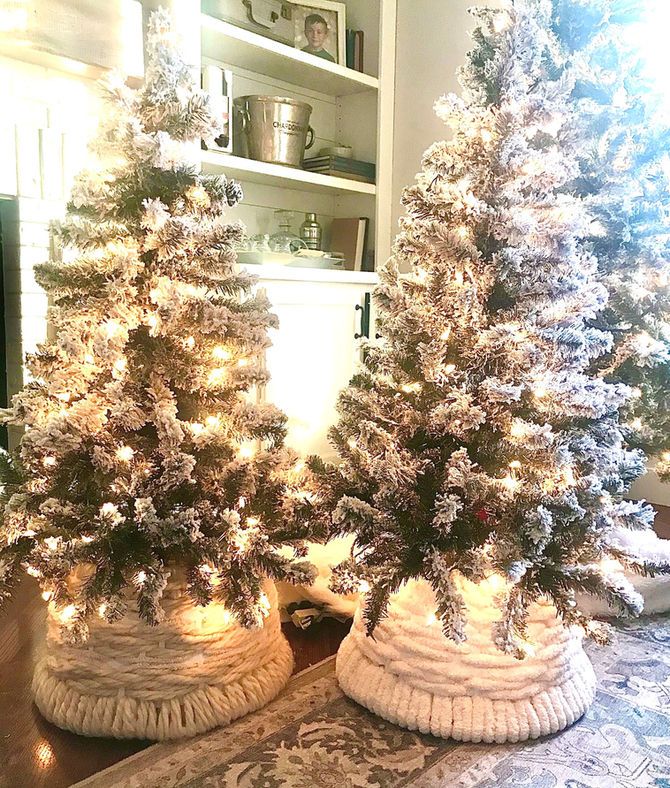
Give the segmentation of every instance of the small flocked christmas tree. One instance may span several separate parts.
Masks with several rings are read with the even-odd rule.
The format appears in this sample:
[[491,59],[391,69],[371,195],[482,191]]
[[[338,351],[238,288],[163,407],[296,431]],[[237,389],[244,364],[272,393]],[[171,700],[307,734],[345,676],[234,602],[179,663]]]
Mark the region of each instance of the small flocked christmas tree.
[[[33,380],[15,398],[4,420],[27,427],[15,462],[3,459],[6,504],[0,529],[0,599],[7,597],[21,568],[37,577],[70,639],[84,640],[91,615],[117,622],[127,609],[129,591],[136,596],[140,616],[151,625],[162,620],[161,596],[175,568],[185,571],[188,593],[197,606],[214,599],[225,604],[245,627],[260,627],[267,610],[262,578],[309,583],[310,565],[295,561],[289,546],[300,554],[310,505],[300,491],[295,455],[283,447],[286,417],[276,408],[247,396],[267,381],[262,355],[269,344],[268,329],[277,323],[263,295],[253,293],[254,277],[236,267],[235,245],[242,235],[241,225],[224,223],[223,212],[241,198],[239,185],[222,177],[199,174],[192,160],[201,140],[219,133],[206,96],[195,88],[189,68],[180,58],[164,11],[151,18],[145,85],[136,93],[120,85],[109,89],[109,110],[93,148],[97,163],[78,177],[60,234],[68,258],[36,267],[36,278],[54,301],[50,317],[56,336],[27,361]],[[81,569],[84,583],[70,582]]]
[[653,22],[648,4],[638,0],[554,0],[554,25],[559,41],[578,62],[578,75],[573,94],[581,138],[586,142],[579,149],[580,176],[573,186],[594,218],[586,243],[597,258],[601,276],[610,293],[607,308],[598,315],[595,325],[609,331],[614,339],[611,352],[598,359],[593,368],[607,380],[629,384],[634,392],[623,413],[624,430],[628,443],[660,458],[657,470],[662,479],[670,480],[670,288],[670,128],[665,107],[645,60],[640,31]]
[[376,295],[384,340],[368,348],[365,366],[339,398],[340,420],[331,435],[343,461],[338,467],[311,460],[320,494],[333,507],[332,532],[356,534],[352,557],[335,569],[335,584],[340,591],[367,590],[363,614],[369,634],[383,621],[391,595],[415,577],[428,581],[436,597],[436,615],[447,638],[458,643],[465,638],[467,619],[457,577],[479,583],[492,576],[503,581],[493,633],[498,649],[522,658],[528,651],[526,623],[529,607],[540,598],[550,599],[564,625],[578,624],[599,641],[608,637],[608,628],[581,612],[575,596],[581,592],[602,597],[622,613],[639,614],[643,601],[619,571],[620,564],[640,572],[664,571],[667,567],[645,565],[612,545],[608,538],[616,527],[650,529],[654,511],[643,502],[626,502],[623,493],[644,468],[644,454],[627,446],[617,412],[636,395],[628,386],[603,380],[591,371],[612,348],[612,333],[594,325],[607,303],[607,290],[598,280],[597,261],[584,241],[593,231],[593,220],[583,203],[566,188],[579,176],[579,133],[572,102],[576,71],[552,31],[552,3],[547,0],[517,0],[502,10],[479,10],[474,49],[461,76],[465,97],[447,96],[438,103],[437,112],[453,128],[451,140],[435,144],[424,155],[422,175],[403,195],[408,213]]

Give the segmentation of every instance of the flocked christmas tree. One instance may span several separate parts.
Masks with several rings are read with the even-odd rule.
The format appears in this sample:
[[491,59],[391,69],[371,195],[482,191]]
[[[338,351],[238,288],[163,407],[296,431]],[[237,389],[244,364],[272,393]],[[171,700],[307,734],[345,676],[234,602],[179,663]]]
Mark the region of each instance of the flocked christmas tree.
[[356,534],[351,559],[335,568],[335,585],[341,590],[366,589],[364,616],[370,633],[384,616],[390,596],[411,578],[425,578],[436,592],[437,616],[448,639],[463,640],[465,611],[454,572],[476,582],[495,574],[505,580],[495,641],[501,650],[523,657],[525,621],[530,604],[543,596],[552,601],[565,624],[580,624],[599,640],[607,636],[607,627],[588,620],[575,601],[579,591],[600,596],[624,613],[639,614],[642,599],[618,571],[620,562],[639,571],[659,571],[664,567],[644,566],[610,544],[607,537],[617,526],[650,529],[654,513],[647,504],[622,499],[628,486],[644,469],[643,453],[626,447],[617,413],[635,394],[625,385],[606,382],[590,371],[612,347],[611,333],[593,325],[607,304],[607,290],[597,279],[598,262],[584,242],[594,222],[582,202],[565,188],[579,176],[577,123],[572,110],[574,72],[552,30],[552,4],[543,0],[518,0],[500,11],[479,10],[474,49],[462,74],[463,98],[448,95],[437,104],[437,112],[452,128],[452,137],[427,150],[418,182],[403,193],[407,214],[376,295],[384,340],[368,348],[365,364],[339,399],[340,420],[331,435],[343,461],[337,467],[312,459],[319,493],[333,510],[332,532]]
[[622,381],[633,387],[634,394],[622,414],[627,442],[661,458],[657,470],[662,478],[670,479],[670,280],[670,129],[666,108],[645,59],[643,32],[657,22],[650,18],[650,5],[639,0],[554,0],[554,27],[559,41],[577,61],[577,79],[573,93],[579,133],[585,144],[580,147],[580,174],[573,186],[595,218],[586,241],[598,261],[600,274],[609,291],[608,307],[599,314],[595,324],[613,334],[613,350],[596,361],[595,369],[609,381]]
[[[0,599],[8,596],[19,569],[36,576],[73,639],[85,638],[87,617],[99,614],[111,622],[125,613],[128,589],[137,594],[139,614],[150,624],[161,620],[161,594],[174,567],[185,569],[190,597],[199,605],[215,598],[225,603],[248,628],[262,623],[264,614],[263,577],[309,583],[310,566],[294,560],[290,546],[300,554],[310,505],[300,490],[295,455],[283,447],[285,417],[278,409],[247,396],[268,380],[262,357],[275,320],[263,295],[253,293],[254,277],[237,269],[234,247],[243,232],[241,226],[224,222],[223,211],[241,198],[240,186],[224,178],[199,174],[192,161],[201,141],[219,133],[205,95],[193,88],[191,74],[173,44],[167,15],[161,12],[151,17],[145,85],[136,93],[120,85],[110,88],[108,111],[93,149],[97,162],[78,177],[60,233],[67,259],[38,266],[35,277],[54,301],[50,317],[56,336],[28,360],[32,381],[14,399],[5,421],[27,426],[15,464],[4,458],[6,505],[0,531]],[[72,590],[71,572],[83,567],[86,581]]]

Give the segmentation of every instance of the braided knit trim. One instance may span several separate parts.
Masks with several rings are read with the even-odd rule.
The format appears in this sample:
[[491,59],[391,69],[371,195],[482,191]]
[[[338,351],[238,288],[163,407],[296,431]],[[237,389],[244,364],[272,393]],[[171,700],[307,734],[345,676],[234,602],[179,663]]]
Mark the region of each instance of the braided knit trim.
[[375,629],[374,638],[367,637],[359,606],[351,632],[339,647],[335,668],[341,688],[348,696],[380,716],[403,727],[446,738],[477,742],[516,742],[556,732],[574,723],[594,701],[596,680],[593,668],[582,648],[580,633],[562,626],[551,604],[542,604],[531,607],[529,627],[535,651],[521,661],[498,651],[491,639],[492,624],[500,613],[490,600],[495,591],[463,582],[460,589],[468,608],[467,641],[458,645],[445,638],[438,623],[427,624],[427,613],[436,609],[431,587],[422,581],[410,582],[392,598],[387,618]]
[[50,609],[47,655],[36,666],[33,681],[35,703],[44,717],[60,727],[84,735],[163,740],[192,736],[229,722],[261,707],[275,697],[287,682],[293,670],[292,651],[280,628],[276,591],[271,582],[264,585],[270,604],[269,614],[262,629],[245,630],[217,602],[200,609],[194,606],[181,595],[166,595],[167,620],[155,627],[146,626],[132,611],[117,623],[96,622],[91,626],[89,638],[82,647],[62,642],[59,625]]

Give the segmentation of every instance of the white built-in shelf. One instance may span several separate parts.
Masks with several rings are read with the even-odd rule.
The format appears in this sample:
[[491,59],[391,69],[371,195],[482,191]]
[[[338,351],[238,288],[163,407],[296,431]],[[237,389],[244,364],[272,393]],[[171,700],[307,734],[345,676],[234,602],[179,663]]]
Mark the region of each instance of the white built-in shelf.
[[379,88],[379,79],[313,56],[297,49],[203,13],[201,19],[201,37],[202,55],[207,58],[240,67],[256,73],[268,75],[291,84],[301,86],[331,96],[342,96]]
[[100,66],[86,63],[46,51],[25,41],[19,40],[14,42],[4,38],[0,42],[0,56],[6,57],[57,71],[77,77],[83,77],[96,80],[103,76],[105,69]]
[[331,283],[369,285],[373,286],[379,283],[378,273],[368,272],[332,269],[322,269],[271,264],[254,265],[250,264],[245,264],[241,267],[265,281],[294,281],[318,283]]
[[377,187],[373,184],[310,172],[298,168],[262,162],[216,151],[202,151],[201,160],[203,171],[215,174],[222,174],[240,181],[243,185],[245,181],[266,185],[309,192],[317,192],[336,196],[344,194],[359,194],[375,196]]

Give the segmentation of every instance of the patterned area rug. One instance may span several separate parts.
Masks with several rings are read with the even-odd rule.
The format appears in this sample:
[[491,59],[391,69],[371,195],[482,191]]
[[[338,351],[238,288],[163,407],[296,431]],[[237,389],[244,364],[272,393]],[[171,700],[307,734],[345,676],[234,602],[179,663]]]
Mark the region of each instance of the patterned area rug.
[[596,703],[583,719],[562,734],[518,745],[471,745],[404,731],[379,719],[343,696],[336,683],[333,658],[293,678],[285,692],[268,707],[225,728],[186,742],[156,745],[77,785],[92,788],[298,788],[398,788],[403,785],[424,788],[670,788],[670,616],[623,624],[612,647],[587,646],[600,682]]

